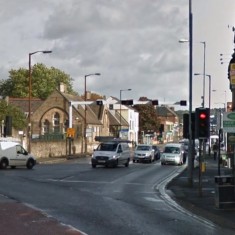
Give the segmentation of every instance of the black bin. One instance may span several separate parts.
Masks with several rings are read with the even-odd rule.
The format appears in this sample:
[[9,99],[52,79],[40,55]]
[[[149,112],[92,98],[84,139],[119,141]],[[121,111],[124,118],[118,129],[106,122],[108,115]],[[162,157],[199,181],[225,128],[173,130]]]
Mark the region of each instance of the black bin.
[[222,176],[215,176],[215,204],[217,208],[222,209],[228,209],[235,208],[235,194],[234,189],[235,191],[234,182],[234,177],[231,175],[224,175]]

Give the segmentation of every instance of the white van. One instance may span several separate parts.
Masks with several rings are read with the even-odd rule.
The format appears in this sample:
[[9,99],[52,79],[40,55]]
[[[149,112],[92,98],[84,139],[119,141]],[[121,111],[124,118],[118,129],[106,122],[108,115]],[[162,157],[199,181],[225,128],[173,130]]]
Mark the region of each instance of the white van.
[[24,149],[19,143],[15,142],[8,141],[6,142],[0,142],[0,167],[1,169],[5,169],[9,166],[12,168],[14,168],[18,166],[25,166],[29,169],[32,169],[36,163],[36,162],[35,158]]
[[184,163],[183,159],[184,153],[184,148],[182,144],[180,143],[169,143],[167,144],[166,144],[163,151],[160,159],[161,161],[161,165],[172,164],[178,165],[182,165]]
[[94,151],[91,160],[92,167],[94,168],[98,165],[110,166],[115,167],[119,165],[124,165],[127,167],[129,166],[130,158],[130,149],[128,143],[115,141],[112,141],[108,142],[103,142],[98,145],[97,149],[94,149]]

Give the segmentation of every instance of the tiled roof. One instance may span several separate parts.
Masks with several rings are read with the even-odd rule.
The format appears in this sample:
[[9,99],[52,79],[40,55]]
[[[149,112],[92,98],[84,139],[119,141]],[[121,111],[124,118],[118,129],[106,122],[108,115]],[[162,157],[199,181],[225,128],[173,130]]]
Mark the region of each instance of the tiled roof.
[[[108,111],[108,115],[110,123],[110,126],[119,126],[120,124],[120,113],[116,111],[112,110],[115,112]],[[122,116],[121,119],[122,126],[127,126],[128,128],[129,124]]]
[[159,106],[161,107],[157,107],[156,110],[158,116],[161,117],[168,117],[172,116],[173,117],[177,116],[177,115],[170,107],[166,106]]
[[[13,105],[17,107],[25,113],[28,113],[29,109],[29,98],[17,98],[9,97],[8,100],[9,104]],[[39,107],[44,101],[40,99],[36,98],[31,98],[31,112],[33,112],[39,108]]]
[[[87,109],[86,118],[87,123],[91,124],[102,125],[101,121],[99,120],[98,113],[94,113],[96,112],[90,107],[90,105],[87,105]],[[68,102],[73,101],[84,101],[80,96],[68,94],[66,93],[62,93],[58,91]],[[78,105],[74,107],[79,114],[84,118],[85,118],[85,114],[84,105]]]

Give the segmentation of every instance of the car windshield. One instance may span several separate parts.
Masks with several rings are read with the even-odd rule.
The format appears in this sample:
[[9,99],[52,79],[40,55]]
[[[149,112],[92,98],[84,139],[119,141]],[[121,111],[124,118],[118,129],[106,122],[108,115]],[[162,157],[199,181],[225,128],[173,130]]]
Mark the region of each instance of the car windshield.
[[176,154],[180,153],[180,148],[179,147],[171,146],[166,146],[164,152],[165,153],[172,153]]
[[145,151],[149,151],[150,150],[150,146],[146,146],[142,145],[144,146],[137,146],[136,150]]
[[102,151],[116,151],[117,147],[118,144],[116,143],[103,143],[99,145],[97,149],[97,150]]

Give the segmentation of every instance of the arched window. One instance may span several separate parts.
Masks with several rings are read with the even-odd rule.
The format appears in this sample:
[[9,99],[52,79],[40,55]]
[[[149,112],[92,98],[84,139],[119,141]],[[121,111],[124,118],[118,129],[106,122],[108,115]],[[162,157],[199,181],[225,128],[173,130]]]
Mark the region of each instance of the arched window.
[[59,133],[60,131],[60,116],[58,112],[56,112],[53,117],[53,127],[54,133]]
[[44,119],[46,120],[43,122],[43,134],[45,134],[49,133],[49,123],[48,119]]

